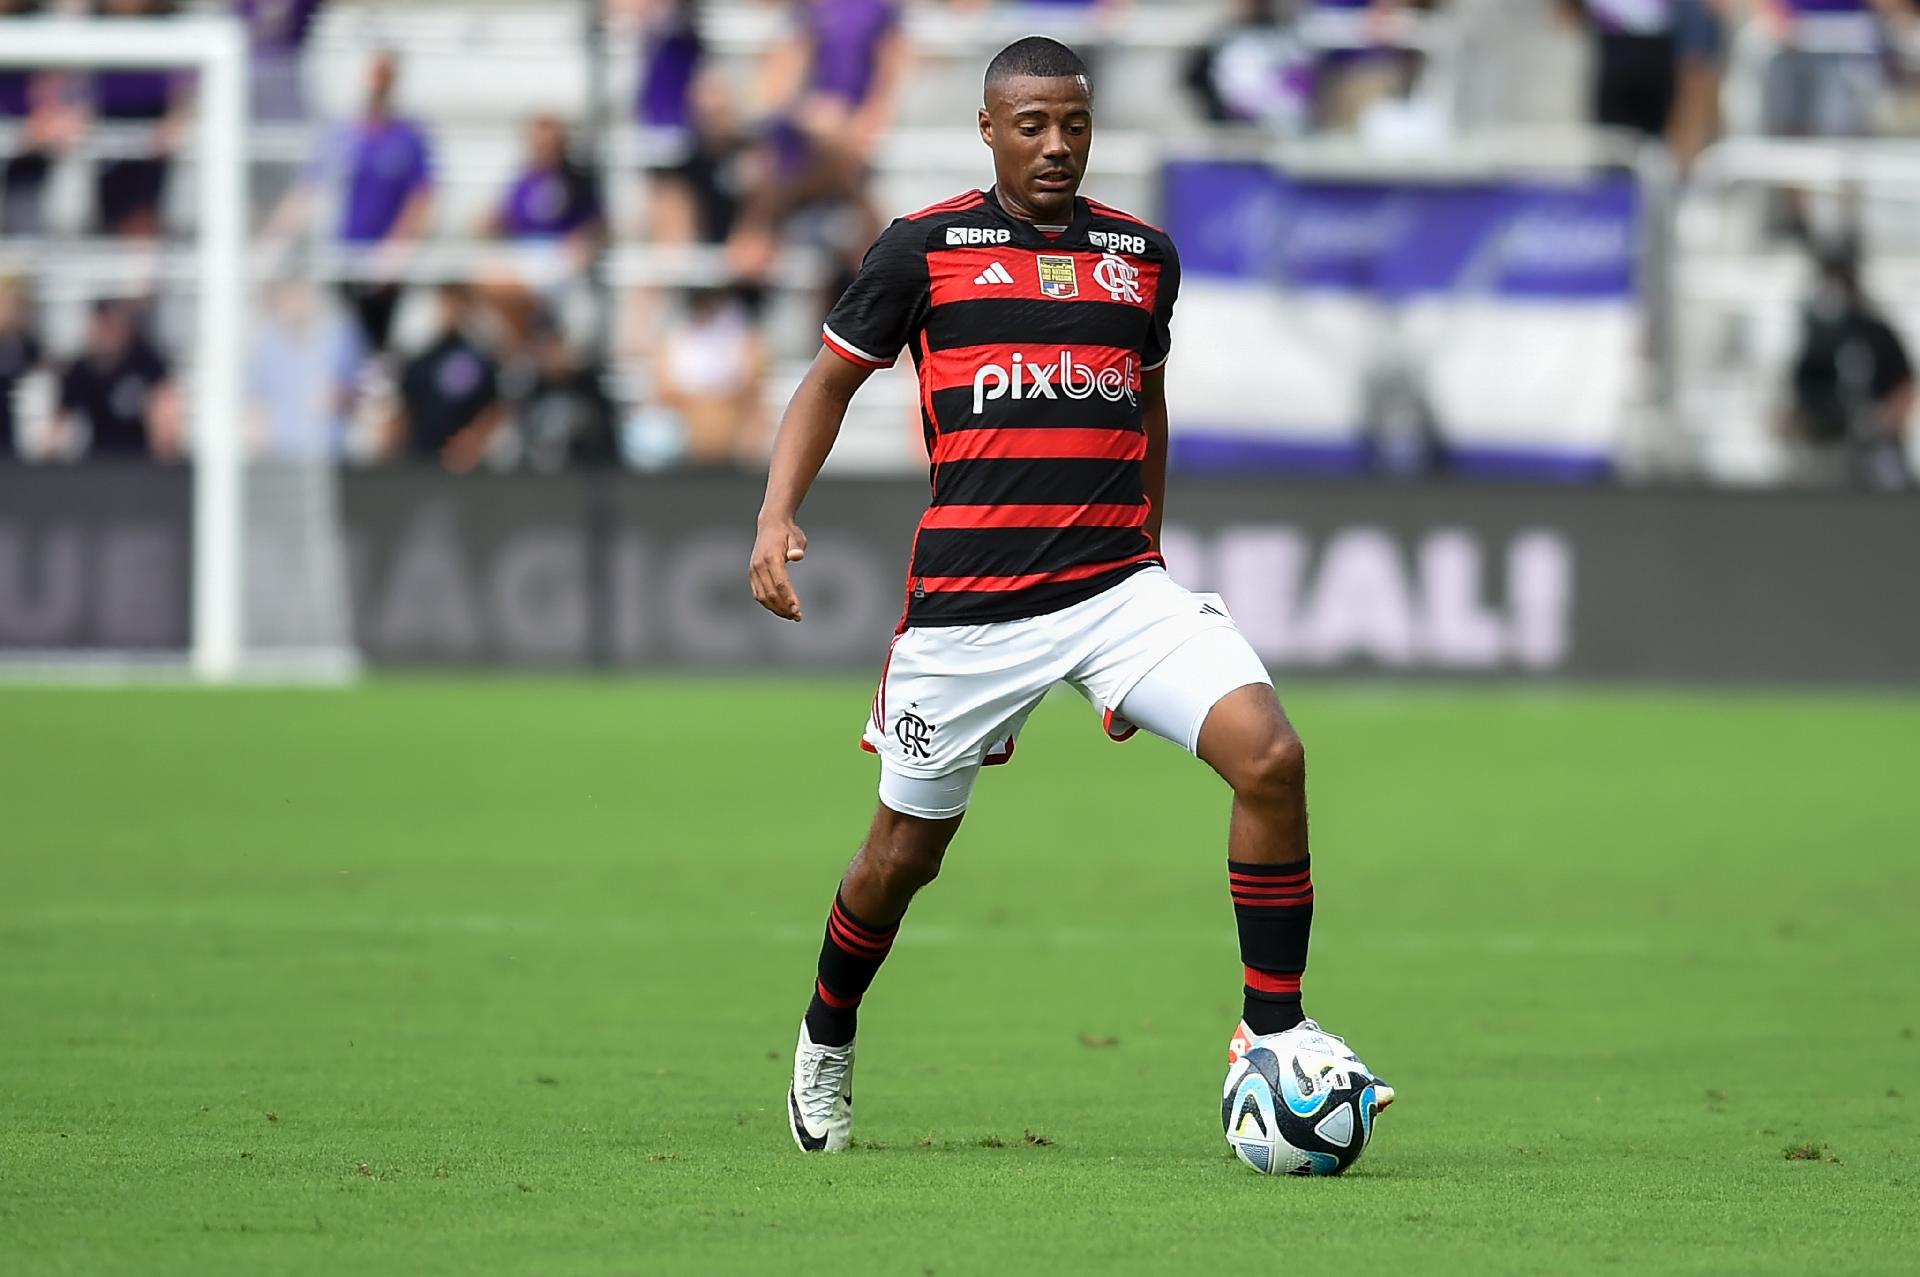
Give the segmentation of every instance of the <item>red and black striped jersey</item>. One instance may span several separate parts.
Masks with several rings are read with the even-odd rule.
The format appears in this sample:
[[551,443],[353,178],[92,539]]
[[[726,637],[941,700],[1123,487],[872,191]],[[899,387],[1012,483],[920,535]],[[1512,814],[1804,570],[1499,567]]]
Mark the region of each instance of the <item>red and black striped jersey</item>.
[[826,346],[851,361],[875,368],[892,366],[902,348],[910,351],[918,372],[922,421],[931,461],[932,500],[914,539],[903,628],[1003,621],[1055,611],[1091,597],[1159,558],[1146,535],[1142,375],[1165,363],[1180,271],[1176,251],[1166,234],[1114,208],[1077,198],[1071,225],[1052,233],[1011,216],[991,191],[973,191],[893,222],[870,249],[859,273],[825,321]]

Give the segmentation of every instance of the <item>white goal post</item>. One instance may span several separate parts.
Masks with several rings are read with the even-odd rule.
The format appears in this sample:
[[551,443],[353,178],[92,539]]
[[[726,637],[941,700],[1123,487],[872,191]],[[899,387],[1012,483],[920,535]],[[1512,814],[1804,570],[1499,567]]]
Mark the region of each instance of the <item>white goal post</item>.
[[0,18],[0,66],[48,70],[179,69],[197,73],[197,136],[193,150],[197,228],[194,252],[195,346],[189,404],[192,477],[192,538],[189,670],[201,682],[225,682],[248,676],[334,680],[353,673],[353,653],[344,650],[322,660],[252,666],[247,654],[247,495],[243,369],[249,334],[246,323],[248,184],[247,112],[248,52],[244,26],[232,16],[210,15],[154,19]]

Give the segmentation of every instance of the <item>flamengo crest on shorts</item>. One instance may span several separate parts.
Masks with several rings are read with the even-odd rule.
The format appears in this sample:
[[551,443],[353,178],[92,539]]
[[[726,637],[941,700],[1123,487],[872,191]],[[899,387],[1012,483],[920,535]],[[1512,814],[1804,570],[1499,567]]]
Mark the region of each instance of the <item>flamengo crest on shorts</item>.
[[870,249],[861,271],[825,321],[824,340],[839,356],[867,367],[887,367],[908,350],[918,373],[923,430],[931,462],[932,501],[914,540],[902,628],[994,622],[1044,614],[1089,598],[1159,558],[1146,536],[1144,377],[1165,362],[1179,277],[1178,256],[1165,234],[1114,208],[1081,198],[1065,231],[1052,235],[1009,215],[990,191],[971,191],[893,223]]

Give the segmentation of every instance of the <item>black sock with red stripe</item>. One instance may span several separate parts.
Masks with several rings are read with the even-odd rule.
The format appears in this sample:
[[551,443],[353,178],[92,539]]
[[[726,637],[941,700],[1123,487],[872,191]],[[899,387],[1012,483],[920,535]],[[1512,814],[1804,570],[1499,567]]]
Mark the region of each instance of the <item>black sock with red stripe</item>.
[[1244,1021],[1255,1036],[1288,1030],[1304,1020],[1301,1002],[1301,979],[1306,967],[1312,916],[1313,893],[1309,857],[1285,864],[1255,864],[1231,861],[1227,862],[1244,968]]
[[819,959],[816,989],[805,1016],[808,1034],[817,1045],[842,1046],[852,1041],[856,1030],[858,1005],[888,954],[899,924],[883,928],[872,927],[853,915],[837,892]]

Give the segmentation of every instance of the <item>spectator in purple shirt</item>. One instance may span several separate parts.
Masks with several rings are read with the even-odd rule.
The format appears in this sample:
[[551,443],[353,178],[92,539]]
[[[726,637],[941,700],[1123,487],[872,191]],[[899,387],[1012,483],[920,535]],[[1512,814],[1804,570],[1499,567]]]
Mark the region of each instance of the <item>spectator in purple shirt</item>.
[[849,236],[864,249],[879,228],[866,191],[871,155],[892,121],[894,101],[905,70],[909,50],[900,28],[898,6],[890,0],[793,0],[794,33],[771,54],[763,70],[761,97],[779,118],[772,138],[778,157],[778,181],[769,184],[763,198],[751,201],[729,251],[736,270],[750,278],[762,277],[773,261],[776,231],[791,213],[811,203],[845,204],[858,212],[862,226]]
[[697,0],[628,0],[624,7],[638,23],[640,39],[640,65],[635,104],[635,122],[646,128],[684,135],[693,125],[693,91],[704,62],[705,49],[696,24]]
[[482,235],[511,242],[517,249],[508,268],[491,270],[480,292],[502,321],[506,338],[504,355],[515,356],[525,349],[542,301],[558,307],[565,291],[582,279],[603,239],[602,203],[593,174],[573,159],[565,126],[553,115],[538,115],[529,122],[527,137],[528,157],[524,168],[480,227]]
[[363,273],[342,287],[371,351],[384,354],[389,347],[393,320],[403,292],[399,278],[414,250],[429,232],[432,213],[432,160],[428,139],[419,125],[394,113],[397,61],[391,52],[381,52],[369,64],[367,102],[361,117],[337,131],[309,171],[307,180],[283,201],[269,226],[269,239],[282,240],[307,222],[318,186],[329,185],[337,192],[339,208],[337,236],[344,247],[356,253],[355,266]]
[[591,172],[572,158],[566,127],[556,116],[542,114],[529,121],[527,136],[528,160],[520,176],[511,185],[501,203],[488,218],[487,232],[507,239],[580,243],[596,235],[602,217],[598,189]]
[[[116,122],[153,124],[148,154],[110,160],[101,165],[96,176],[96,219],[100,233],[151,238],[161,233],[161,212],[172,155],[184,129],[188,95],[182,75],[173,71],[136,68],[97,72],[92,78],[92,101],[95,118]],[[170,0],[101,0],[97,13],[104,18],[152,18],[169,16],[177,10]]]

